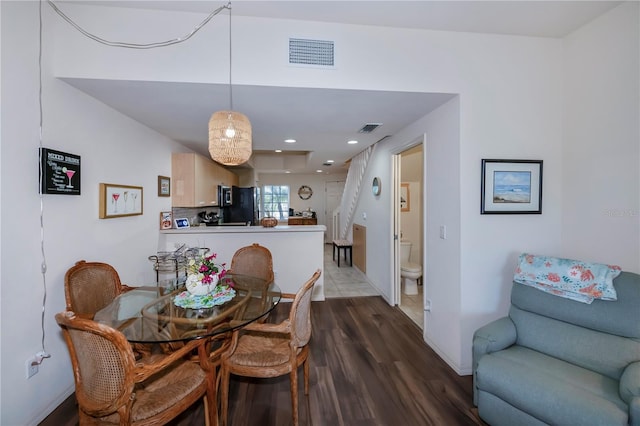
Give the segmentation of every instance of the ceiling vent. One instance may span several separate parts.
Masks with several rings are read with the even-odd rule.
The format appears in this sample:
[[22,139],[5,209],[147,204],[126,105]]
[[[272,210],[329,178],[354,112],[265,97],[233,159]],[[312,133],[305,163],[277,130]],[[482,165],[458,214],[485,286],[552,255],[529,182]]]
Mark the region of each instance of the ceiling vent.
[[326,162],[322,164],[324,165],[322,166],[332,166],[332,163]]
[[308,65],[328,67],[334,67],[334,41],[329,41],[291,38],[289,40],[289,64],[302,65]]
[[358,129],[358,133],[371,133],[381,125],[383,124],[381,123],[366,123],[359,131]]

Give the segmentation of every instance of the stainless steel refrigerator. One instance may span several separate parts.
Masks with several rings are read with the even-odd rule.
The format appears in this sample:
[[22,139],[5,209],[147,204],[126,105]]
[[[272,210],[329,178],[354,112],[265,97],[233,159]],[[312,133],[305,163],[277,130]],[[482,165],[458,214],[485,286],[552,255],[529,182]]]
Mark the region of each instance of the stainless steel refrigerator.
[[242,222],[246,223],[249,222],[253,225],[259,225],[260,216],[259,212],[260,206],[260,188],[256,187],[239,187],[233,186],[231,191],[233,200],[232,205],[224,208],[224,221],[237,223]]

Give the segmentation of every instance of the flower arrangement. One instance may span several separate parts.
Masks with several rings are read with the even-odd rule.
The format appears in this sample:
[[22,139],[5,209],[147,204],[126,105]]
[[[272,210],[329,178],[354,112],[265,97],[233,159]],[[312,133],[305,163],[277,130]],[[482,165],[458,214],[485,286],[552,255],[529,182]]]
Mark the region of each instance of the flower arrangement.
[[204,295],[213,292],[220,279],[226,275],[225,263],[220,264],[216,264],[215,260],[218,254],[214,254],[197,258],[191,258],[188,262],[188,275],[185,285],[190,294],[197,295]]

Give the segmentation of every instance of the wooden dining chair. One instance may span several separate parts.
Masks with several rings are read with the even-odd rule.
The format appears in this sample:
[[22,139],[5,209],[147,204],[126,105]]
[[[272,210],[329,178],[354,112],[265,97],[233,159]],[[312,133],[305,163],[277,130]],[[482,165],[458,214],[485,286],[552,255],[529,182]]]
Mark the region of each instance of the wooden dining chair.
[[278,324],[252,323],[239,330],[234,331],[229,350],[221,355],[221,413],[223,425],[227,425],[229,384],[231,374],[248,377],[261,378],[270,378],[290,374],[293,425],[298,425],[298,367],[303,364],[304,386],[305,396],[309,391],[309,366],[308,362],[309,346],[312,328],[310,312],[312,291],[322,272],[318,269],[296,294],[283,293],[282,298],[292,298],[293,300],[288,318]]
[[273,282],[274,278],[272,254],[269,249],[254,242],[252,245],[243,247],[237,250],[233,255],[229,272],[233,274],[241,274],[264,279],[269,283]]
[[96,312],[108,305],[116,296],[132,288],[122,284],[116,270],[109,264],[98,262],[87,262],[84,260],[80,260],[65,273],[65,289],[66,309],[74,312],[81,317],[92,319]]
[[183,358],[200,345],[201,341],[193,340],[169,355],[153,355],[137,362],[128,341],[122,333],[108,326],[78,316],[72,311],[57,313],[55,318],[61,328],[70,354],[75,380],[75,393],[78,404],[80,424],[158,425],[167,423],[184,411],[200,398],[205,398],[205,415],[208,422],[216,423],[215,410],[208,410],[215,402],[215,388],[209,374],[198,364]]
[[[254,242],[252,245],[243,247],[237,250],[232,257],[231,265],[229,273],[234,274],[239,274],[259,278],[264,280],[264,286],[260,291],[262,292],[261,303],[267,303],[266,293],[270,284],[274,281],[274,276],[272,255],[269,249]],[[258,301],[250,301],[246,308],[248,312],[262,310],[265,306],[257,305]],[[264,314],[257,322],[264,322],[269,316]]]

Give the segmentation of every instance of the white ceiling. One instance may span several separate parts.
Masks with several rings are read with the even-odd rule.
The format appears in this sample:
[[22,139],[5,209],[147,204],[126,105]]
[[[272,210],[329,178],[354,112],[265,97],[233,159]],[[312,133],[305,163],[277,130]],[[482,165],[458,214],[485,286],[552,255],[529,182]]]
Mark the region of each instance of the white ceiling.
[[[251,119],[255,151],[291,150],[312,152],[306,167],[290,171],[294,173],[313,172],[318,169],[330,172],[342,168],[345,161],[375,142],[402,129],[448,100],[453,95],[439,94],[246,86],[233,86],[234,105]],[[622,2],[616,1],[322,1],[305,0],[289,1],[257,1],[237,0],[232,3],[234,15],[411,28],[551,37],[563,37]],[[72,85],[142,123],[198,152],[207,155],[207,123],[212,111],[229,107],[212,105],[211,99],[227,99],[229,86],[191,83],[169,83],[74,79],[65,79]],[[217,1],[73,1],[96,5],[188,11],[208,13],[225,3]],[[357,134],[358,129],[368,123],[384,123],[372,134]],[[289,145],[282,143],[285,138],[295,138],[299,142]],[[347,145],[346,141],[355,138],[359,140],[358,145]],[[335,165],[330,167],[321,165],[328,160],[335,160]],[[282,169],[268,169],[261,172],[282,172]]]

